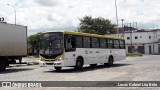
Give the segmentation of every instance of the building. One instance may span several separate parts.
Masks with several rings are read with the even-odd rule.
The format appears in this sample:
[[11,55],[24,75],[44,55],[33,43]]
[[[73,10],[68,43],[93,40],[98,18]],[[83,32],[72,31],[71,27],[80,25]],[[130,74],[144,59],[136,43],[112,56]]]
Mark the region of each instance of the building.
[[152,30],[148,31],[142,30],[135,30],[131,32],[129,31],[130,32],[125,32],[124,38],[125,38],[126,47],[126,51],[127,53],[138,52],[144,54],[160,54],[160,30],[156,29],[158,30]]

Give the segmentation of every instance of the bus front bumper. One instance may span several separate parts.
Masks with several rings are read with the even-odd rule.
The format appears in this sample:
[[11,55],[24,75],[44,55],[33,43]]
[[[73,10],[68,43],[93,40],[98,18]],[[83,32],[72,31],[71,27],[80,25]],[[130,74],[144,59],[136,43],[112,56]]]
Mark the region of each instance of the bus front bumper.
[[50,68],[57,67],[63,67],[63,61],[55,61],[51,62],[47,61],[43,61],[39,60],[39,66],[42,67],[52,67]]

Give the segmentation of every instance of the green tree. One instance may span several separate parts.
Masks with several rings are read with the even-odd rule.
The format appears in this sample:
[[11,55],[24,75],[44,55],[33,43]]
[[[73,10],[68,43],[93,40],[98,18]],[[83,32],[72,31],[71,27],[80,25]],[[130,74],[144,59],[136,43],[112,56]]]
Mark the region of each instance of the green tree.
[[40,41],[41,33],[36,33],[38,34],[31,35],[27,38],[28,40],[28,45],[29,47],[28,48],[30,52],[28,52],[32,54],[32,55],[36,53],[34,53],[35,49],[37,51],[36,55],[37,53],[38,55],[40,46]]
[[115,27],[116,25],[111,23],[111,21],[107,19],[105,19],[101,17],[95,18],[90,17],[92,16],[86,16],[84,17],[80,19],[79,18],[80,22],[78,30],[80,32],[89,33],[96,34],[105,35],[103,34],[115,33]]

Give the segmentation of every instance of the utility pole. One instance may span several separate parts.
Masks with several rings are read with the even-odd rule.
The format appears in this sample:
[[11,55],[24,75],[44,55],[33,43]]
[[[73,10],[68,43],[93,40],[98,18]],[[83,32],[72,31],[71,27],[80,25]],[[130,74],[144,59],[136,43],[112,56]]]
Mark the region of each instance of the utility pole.
[[15,17],[15,26],[16,24],[16,10],[15,6],[11,6],[10,4],[6,4],[9,6],[13,8],[14,9]]
[[115,1],[115,3],[116,15],[117,27],[117,35],[119,38],[119,34],[118,25],[118,16],[117,9],[117,5],[116,0]]
[[124,19],[120,19],[122,20],[122,30],[123,34],[122,32],[122,36],[124,39],[124,35],[125,33],[123,23]]
[[136,23],[136,28],[138,31],[137,21]]
[[130,35],[131,45],[131,54],[133,49],[132,46],[132,27],[131,26],[132,26],[130,22]]
[[154,29],[154,25],[155,27],[154,19],[153,21],[153,31]]

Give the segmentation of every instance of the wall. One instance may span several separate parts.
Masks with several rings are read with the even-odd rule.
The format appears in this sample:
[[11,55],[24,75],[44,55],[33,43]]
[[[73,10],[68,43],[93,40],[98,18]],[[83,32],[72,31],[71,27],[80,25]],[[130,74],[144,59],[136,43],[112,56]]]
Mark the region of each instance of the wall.
[[[132,35],[132,43],[136,43],[134,44],[139,43],[149,43],[158,42],[158,34],[157,36],[155,32],[133,32]],[[127,44],[131,43],[131,37],[130,33],[125,33],[125,37],[126,43]],[[129,41],[128,39],[127,41],[127,37],[130,37]],[[149,40],[149,35],[151,37]],[[137,37],[137,39],[134,38]]]
[[[159,54],[158,49],[158,44],[160,44],[160,43],[155,43],[153,44],[133,44],[132,46],[134,46],[134,48],[138,50],[138,46],[144,46],[145,50],[145,54],[150,54],[149,46],[151,46],[151,54]],[[126,53],[128,53],[128,46],[131,46],[130,44],[126,44]]]
[[[144,46],[145,48],[145,54],[150,54],[149,46],[151,46],[151,54],[160,54],[160,52],[158,50],[158,44],[160,44],[160,30],[155,30],[153,31],[149,31],[135,32],[137,31],[132,32],[132,46],[134,46],[137,50],[138,48],[138,46]],[[131,46],[131,37],[128,41],[127,38],[128,37],[130,37],[130,33],[128,32],[126,32],[124,36],[126,37],[124,37],[125,39],[126,49],[126,53],[128,53],[128,46]],[[113,34],[113,36],[115,36],[118,34]],[[136,36],[139,38],[135,39],[135,37]],[[151,38],[148,37],[150,36]]]

